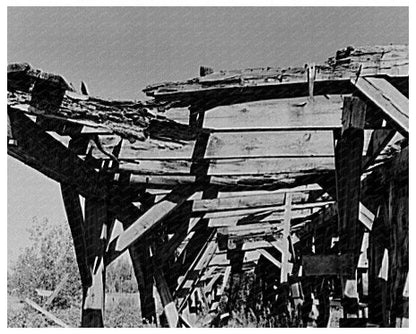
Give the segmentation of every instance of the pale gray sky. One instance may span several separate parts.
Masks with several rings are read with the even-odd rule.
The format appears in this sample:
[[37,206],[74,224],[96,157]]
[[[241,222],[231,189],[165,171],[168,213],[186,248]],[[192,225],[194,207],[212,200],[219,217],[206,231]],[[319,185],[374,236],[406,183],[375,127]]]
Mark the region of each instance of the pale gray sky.
[[[105,97],[139,99],[144,97],[140,91],[148,84],[164,81],[179,80],[197,76],[200,64],[218,69],[227,69],[266,66],[289,66],[302,65],[311,61],[320,62],[333,55],[337,49],[350,45],[397,44],[408,43],[409,33],[408,9],[404,7],[322,7],[222,8],[170,8],[120,7],[99,8],[49,7],[40,8],[8,7],[8,62],[26,61],[38,68],[63,75],[78,88],[81,80],[87,83],[90,94]],[[65,220],[59,189],[57,184],[8,156],[8,248],[15,250],[8,255],[14,259],[18,248],[24,246],[28,239],[24,231],[32,220],[32,216],[47,217],[50,221],[61,222]]]

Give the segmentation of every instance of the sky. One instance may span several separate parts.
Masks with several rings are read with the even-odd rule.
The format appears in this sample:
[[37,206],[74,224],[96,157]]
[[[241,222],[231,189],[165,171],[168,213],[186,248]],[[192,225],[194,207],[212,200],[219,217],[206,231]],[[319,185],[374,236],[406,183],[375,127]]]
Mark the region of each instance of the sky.
[[[166,81],[176,81],[196,77],[201,65],[212,67],[216,70],[273,66],[301,66],[310,62],[319,63],[334,55],[336,50],[348,46],[395,44],[408,44],[409,28],[408,8],[404,7],[273,7],[269,8],[253,7],[248,8],[216,7],[170,8],[157,7],[9,7],[7,15],[7,62],[28,62],[34,67],[62,75],[78,89],[81,81],[86,82],[90,95],[121,99],[145,99],[141,91],[146,85]],[[52,223],[63,223],[66,219],[58,184],[16,160],[8,156],[8,250],[9,260],[14,260],[20,251],[28,242],[26,228],[30,226],[33,217],[46,218]]]

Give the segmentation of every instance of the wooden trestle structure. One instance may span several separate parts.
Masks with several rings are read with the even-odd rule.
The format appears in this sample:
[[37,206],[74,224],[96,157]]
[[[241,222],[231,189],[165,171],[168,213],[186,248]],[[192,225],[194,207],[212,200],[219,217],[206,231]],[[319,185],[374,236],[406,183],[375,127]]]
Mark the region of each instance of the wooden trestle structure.
[[[142,318],[155,319],[154,284],[164,308],[164,327],[193,326],[198,308],[216,310],[223,295],[233,305],[245,272],[252,271],[256,276],[256,292],[263,303],[279,303],[273,310],[283,316],[292,309],[306,323],[327,326],[331,301],[340,298],[344,312],[341,326],[362,326],[370,323],[380,326],[405,326],[408,320],[408,57],[408,46],[391,45],[378,47],[348,48],[339,51],[322,65],[309,64],[299,68],[267,68],[216,72],[203,66],[199,77],[185,82],[165,83],[146,87],[147,101],[112,101],[89,96],[85,84],[80,94],[60,76],[34,69],[28,64],[11,64],[8,68],[8,154],[59,182],[71,232],[83,288],[82,327],[99,327],[104,325],[105,268],[125,251],[129,252],[139,287]],[[112,228],[117,220],[123,225],[123,232],[112,236]],[[310,315],[317,309],[320,316]]]

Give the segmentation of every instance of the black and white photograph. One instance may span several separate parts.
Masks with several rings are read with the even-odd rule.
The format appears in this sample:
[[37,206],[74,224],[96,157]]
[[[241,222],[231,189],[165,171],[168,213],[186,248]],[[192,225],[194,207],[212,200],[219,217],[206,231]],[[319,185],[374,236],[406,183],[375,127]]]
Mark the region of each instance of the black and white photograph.
[[15,328],[358,328],[409,328],[409,7],[393,2],[388,6],[312,6],[295,6],[221,6],[185,6],[175,1],[175,6],[87,6],[80,6],[7,6],[7,198],[7,288],[7,328]]

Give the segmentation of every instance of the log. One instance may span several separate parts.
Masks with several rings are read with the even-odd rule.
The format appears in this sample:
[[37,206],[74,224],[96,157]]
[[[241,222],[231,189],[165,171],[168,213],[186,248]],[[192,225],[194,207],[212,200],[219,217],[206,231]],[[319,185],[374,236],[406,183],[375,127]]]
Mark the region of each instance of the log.
[[70,327],[61,320],[40,306],[38,304],[27,298],[26,297],[25,301],[27,304],[35,309],[39,312],[41,313],[50,320],[57,324],[59,326],[64,328],[68,328]]

